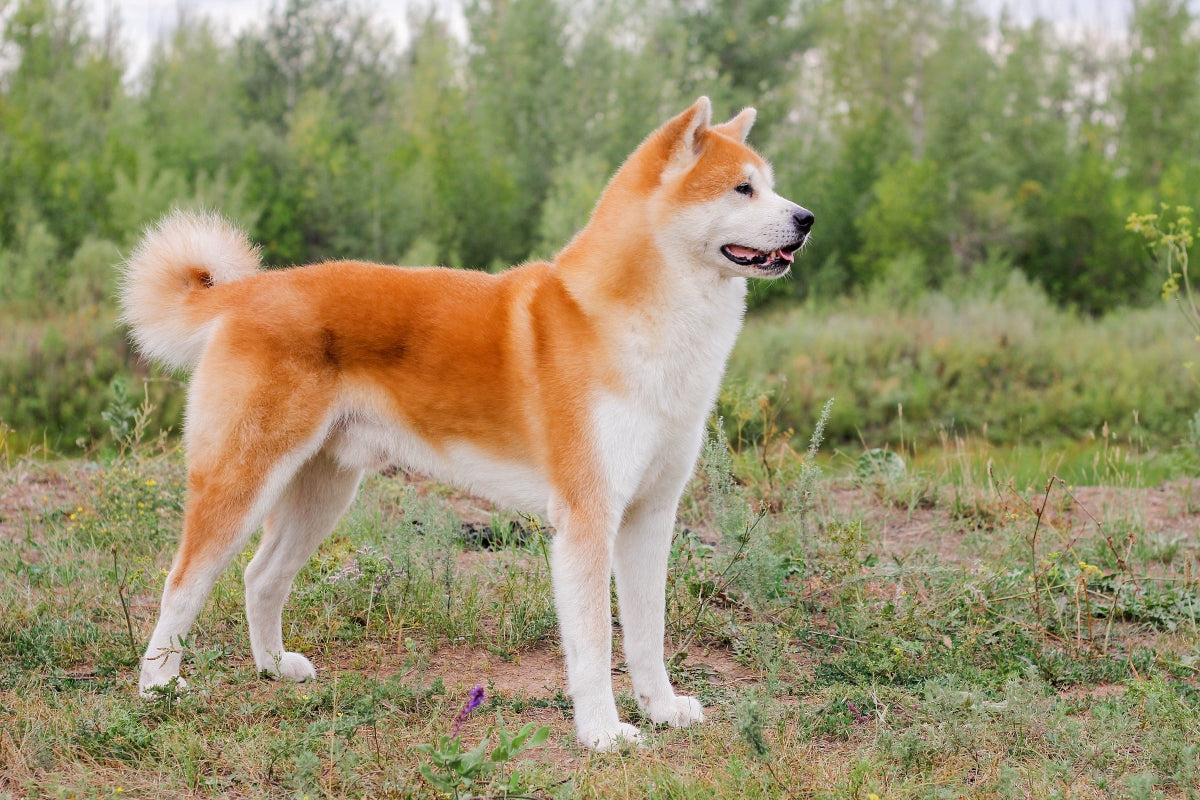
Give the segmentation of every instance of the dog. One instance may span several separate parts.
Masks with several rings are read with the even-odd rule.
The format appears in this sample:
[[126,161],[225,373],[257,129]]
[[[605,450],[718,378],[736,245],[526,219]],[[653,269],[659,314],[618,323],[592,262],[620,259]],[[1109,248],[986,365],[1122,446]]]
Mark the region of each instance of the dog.
[[772,168],[744,142],[756,116],[750,107],[723,124],[712,124],[710,100],[703,97],[647,137],[610,180],[585,228],[550,262],[527,263],[496,275],[443,268],[401,268],[344,260],[266,272],[248,238],[218,216],[174,211],[149,230],[124,264],[119,292],[125,321],[143,355],[192,374],[184,424],[188,494],[181,541],[163,590],[159,617],[140,667],[142,695],[178,680],[183,641],[219,576],[261,525],[261,542],[244,575],[250,640],[256,667],[272,676],[304,682],[317,674],[305,655],[284,650],[280,615],[294,578],[351,502],[364,471],[396,464],[547,520],[553,526],[551,573],[577,735],[582,745],[602,752],[641,739],[638,727],[620,721],[611,682],[610,582],[615,575],[626,662],[638,704],[653,723],[682,727],[704,720],[700,702],[674,692],[664,664],[665,581],[678,502],[695,466],[729,354],[744,320],[748,278],[779,278],[789,271],[814,222],[813,213],[774,193]]

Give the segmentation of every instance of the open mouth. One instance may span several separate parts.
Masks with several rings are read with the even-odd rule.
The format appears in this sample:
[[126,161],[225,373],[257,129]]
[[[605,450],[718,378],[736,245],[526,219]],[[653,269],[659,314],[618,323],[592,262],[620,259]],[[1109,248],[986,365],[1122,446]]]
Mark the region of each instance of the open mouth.
[[763,272],[779,272],[786,271],[794,261],[794,253],[804,244],[804,238],[794,243],[785,247],[770,251],[764,251],[733,244],[722,246],[721,251],[724,256],[734,263],[743,266],[749,266]]

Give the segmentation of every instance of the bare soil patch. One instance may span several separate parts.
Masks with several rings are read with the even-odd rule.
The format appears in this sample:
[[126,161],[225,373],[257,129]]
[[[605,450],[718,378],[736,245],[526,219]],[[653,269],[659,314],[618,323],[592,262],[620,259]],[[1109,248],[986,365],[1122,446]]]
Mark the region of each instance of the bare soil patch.
[[940,488],[930,496],[911,496],[858,485],[848,481],[835,481],[829,488],[828,511],[833,518],[862,521],[867,540],[880,558],[906,558],[914,554],[928,555],[949,563],[965,563],[979,557],[965,540],[974,533],[1014,524],[1033,529],[1041,509],[1040,533],[1061,543],[1081,543],[1096,537],[1123,538],[1134,525],[1141,536],[1166,541],[1178,540],[1183,550],[1200,549],[1200,481],[1177,481],[1150,488],[1082,487],[1052,486],[1049,492],[1020,495],[972,490],[955,502],[952,489]]
[[0,539],[14,541],[36,533],[37,526],[53,514],[69,514],[81,507],[91,482],[92,471],[85,462],[56,462],[51,464],[23,461],[0,471]]

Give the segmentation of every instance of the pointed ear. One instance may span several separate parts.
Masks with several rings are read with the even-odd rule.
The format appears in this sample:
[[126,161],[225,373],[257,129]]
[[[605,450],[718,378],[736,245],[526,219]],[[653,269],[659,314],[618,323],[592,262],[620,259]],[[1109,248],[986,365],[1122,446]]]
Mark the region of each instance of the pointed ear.
[[689,149],[692,154],[699,155],[701,148],[702,134],[709,128],[711,121],[711,102],[707,96],[701,96],[684,114],[689,120],[681,141],[681,145]]
[[729,121],[713,127],[714,130],[744,143],[756,119],[757,112],[753,107],[747,107]]
[[709,127],[711,120],[711,104],[707,96],[701,96],[691,107],[665,124],[660,131],[661,139],[671,157],[689,160],[694,159],[701,151],[703,135]]

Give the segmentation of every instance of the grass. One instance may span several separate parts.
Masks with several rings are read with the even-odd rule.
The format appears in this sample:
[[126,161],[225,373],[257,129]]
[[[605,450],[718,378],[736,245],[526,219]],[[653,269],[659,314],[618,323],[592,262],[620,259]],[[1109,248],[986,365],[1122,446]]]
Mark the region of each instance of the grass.
[[1188,434],[1188,424],[1200,406],[1194,338],[1183,316],[1164,304],[1146,309],[1125,309],[1093,320],[1059,308],[1015,272],[998,289],[953,295],[930,293],[904,303],[886,293],[793,305],[750,318],[735,350],[720,405],[732,441],[760,442],[772,429],[804,432],[829,397],[837,397],[827,436],[836,443],[896,448],[910,442],[929,448],[945,438],[975,440],[1057,459],[1064,446],[1087,442],[1095,449],[1117,445],[1146,452],[1167,449]]
[[398,476],[373,475],[339,527],[298,578],[283,621],[287,647],[309,653],[321,672],[311,685],[278,684],[256,675],[248,648],[239,569],[224,575],[196,625],[184,667],[191,688],[146,702],[135,695],[136,662],[155,618],[158,592],[174,547],[183,500],[181,458],[169,442],[152,442],[97,461],[45,462],[9,456],[0,480],[0,797],[447,797],[425,777],[473,686],[485,686],[486,700],[462,725],[463,752],[487,737],[489,751],[528,723],[551,728],[550,739],[503,764],[470,790],[477,796],[723,798],[1200,797],[1200,547],[1195,537],[1200,497],[1195,483],[1179,482],[1144,491],[1117,470],[1102,486],[1075,486],[1046,474],[1020,479],[985,448],[946,437],[935,449],[907,443],[904,471],[856,475],[846,457],[796,451],[780,431],[760,447],[729,447],[715,437],[683,504],[669,575],[668,655],[674,683],[703,699],[710,720],[685,731],[655,729],[639,715],[621,664],[615,666],[619,706],[651,739],[645,749],[605,756],[582,751],[574,742],[553,610],[544,530],[440,487]]

